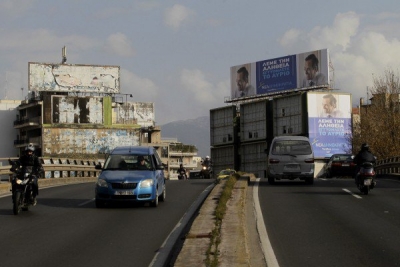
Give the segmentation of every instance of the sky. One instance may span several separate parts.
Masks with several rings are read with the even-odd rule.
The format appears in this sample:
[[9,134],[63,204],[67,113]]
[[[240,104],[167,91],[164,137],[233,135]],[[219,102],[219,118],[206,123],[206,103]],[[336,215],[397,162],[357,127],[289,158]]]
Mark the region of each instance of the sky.
[[334,1],[294,0],[249,0],[245,1],[231,0],[187,0],[183,1],[155,0],[120,0],[116,1],[102,0],[0,0],[0,99],[23,99],[28,93],[28,62],[51,63],[61,63],[63,46],[67,48],[67,64],[102,65],[120,66],[120,93],[134,95],[127,101],[142,102],[154,102],[156,126],[173,121],[191,119],[209,115],[211,109],[226,106],[231,93],[230,82],[230,67],[237,65],[328,48],[332,68],[330,73],[331,85],[340,92],[352,94],[353,107],[357,105],[361,97],[368,98],[367,89],[372,87],[374,77],[382,77],[388,69],[399,73],[400,61],[400,0],[338,0]]

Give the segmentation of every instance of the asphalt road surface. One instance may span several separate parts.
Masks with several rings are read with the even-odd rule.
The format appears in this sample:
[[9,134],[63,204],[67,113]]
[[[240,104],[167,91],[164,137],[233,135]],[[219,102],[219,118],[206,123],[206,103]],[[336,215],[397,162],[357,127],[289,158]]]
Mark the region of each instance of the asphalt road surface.
[[29,211],[23,211],[17,216],[13,215],[11,196],[0,197],[0,266],[5,267],[23,266],[36,267],[61,267],[94,266],[98,267],[107,266],[149,266],[161,246],[200,194],[211,184],[214,180],[188,180],[186,181],[167,181],[167,194],[165,202],[161,202],[157,208],[147,206],[129,205],[118,205],[103,209],[96,209],[94,202],[94,183],[88,183],[49,188],[40,190],[37,207],[31,207]]
[[353,179],[317,179],[313,185],[306,185],[302,182],[291,181],[287,182],[279,182],[275,185],[270,186],[263,177],[259,184],[259,198],[264,221],[271,245],[279,266],[284,267],[322,266],[326,267],[349,266],[372,266],[377,267],[400,266],[400,180],[379,179],[376,188],[371,191],[369,195],[362,195],[355,186]]

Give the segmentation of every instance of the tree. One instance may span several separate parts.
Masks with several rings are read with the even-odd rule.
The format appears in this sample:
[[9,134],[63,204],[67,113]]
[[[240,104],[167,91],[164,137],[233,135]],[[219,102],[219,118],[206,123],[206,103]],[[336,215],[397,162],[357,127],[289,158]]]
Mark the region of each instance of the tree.
[[400,155],[400,84],[399,75],[397,75],[391,70],[387,70],[382,77],[378,77],[373,80],[374,85],[371,91],[372,96],[370,104],[360,105],[360,121],[354,122],[352,139],[353,149],[353,153],[357,153],[362,143],[368,143],[372,151],[379,159],[383,159]]

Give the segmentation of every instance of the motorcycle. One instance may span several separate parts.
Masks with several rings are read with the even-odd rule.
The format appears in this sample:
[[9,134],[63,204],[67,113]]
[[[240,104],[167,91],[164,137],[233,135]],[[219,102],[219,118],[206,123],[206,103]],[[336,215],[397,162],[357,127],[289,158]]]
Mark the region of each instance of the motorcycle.
[[35,204],[33,201],[33,182],[36,177],[32,172],[32,167],[26,167],[20,168],[14,161],[8,161],[13,166],[10,170],[13,174],[11,178],[12,190],[13,211],[14,215],[18,215],[22,211],[28,211],[30,206]]
[[366,195],[368,195],[369,191],[374,188],[376,184],[375,179],[376,174],[375,172],[373,163],[368,162],[364,162],[361,166],[356,178],[356,183],[359,190]]
[[178,175],[178,179],[181,180],[187,180],[187,175],[185,171],[180,171]]
[[203,162],[202,164],[201,175],[203,179],[211,179],[212,172],[211,163],[209,162]]

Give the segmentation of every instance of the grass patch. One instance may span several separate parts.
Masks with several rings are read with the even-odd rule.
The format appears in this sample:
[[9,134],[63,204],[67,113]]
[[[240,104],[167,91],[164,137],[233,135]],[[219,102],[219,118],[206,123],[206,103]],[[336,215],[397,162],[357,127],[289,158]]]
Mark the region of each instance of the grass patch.
[[[226,212],[227,207],[226,205],[228,201],[231,197],[234,186],[241,174],[237,173],[228,178],[226,181],[218,202],[215,212],[216,221],[215,226],[211,234],[211,240],[210,245],[207,251],[207,256],[205,264],[209,267],[218,267],[218,247],[221,241],[220,236],[221,231],[221,227],[222,221]],[[217,181],[220,182],[222,181]]]

